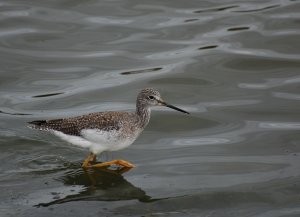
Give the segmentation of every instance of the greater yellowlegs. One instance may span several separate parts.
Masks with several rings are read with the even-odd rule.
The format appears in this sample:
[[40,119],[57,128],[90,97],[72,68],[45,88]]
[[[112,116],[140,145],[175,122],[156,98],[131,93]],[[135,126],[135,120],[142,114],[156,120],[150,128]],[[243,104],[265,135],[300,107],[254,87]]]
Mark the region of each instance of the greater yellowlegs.
[[129,168],[135,167],[134,165],[124,160],[113,160],[108,162],[96,163],[96,155],[104,151],[115,151],[123,149],[129,146],[133,143],[148,124],[150,117],[150,107],[155,106],[165,106],[187,114],[189,113],[172,105],[166,103],[161,97],[159,92],[151,88],[145,88],[138,94],[136,102],[136,112],[110,111],[93,113],[75,117],[49,120],[38,120],[30,122],[30,128],[37,129],[43,131],[48,131],[68,142],[74,145],[89,149],[91,153],[84,161],[82,165],[83,168],[96,167],[106,167],[112,165],[117,165]]

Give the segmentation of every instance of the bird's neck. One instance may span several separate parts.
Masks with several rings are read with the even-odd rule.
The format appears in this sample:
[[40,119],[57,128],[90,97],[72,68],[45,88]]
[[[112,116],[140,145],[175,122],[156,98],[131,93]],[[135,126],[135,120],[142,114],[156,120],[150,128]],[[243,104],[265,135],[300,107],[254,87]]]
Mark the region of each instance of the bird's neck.
[[150,116],[151,112],[149,107],[147,106],[142,106],[144,105],[137,104],[136,107],[136,112],[138,119],[138,124],[143,128],[145,128],[149,122],[150,118]]

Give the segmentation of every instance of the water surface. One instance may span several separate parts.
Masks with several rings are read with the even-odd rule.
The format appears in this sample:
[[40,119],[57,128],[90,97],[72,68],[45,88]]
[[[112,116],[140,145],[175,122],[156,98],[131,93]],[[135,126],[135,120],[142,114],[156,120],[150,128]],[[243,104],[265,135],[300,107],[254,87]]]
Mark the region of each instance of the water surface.
[[[299,189],[300,173],[299,164],[300,142],[299,81],[300,58],[299,1],[278,0],[260,1],[131,1],[78,1],[74,0],[54,1],[28,1],[6,0],[0,2],[0,66],[0,155],[1,163],[0,186],[1,190],[0,205],[1,216],[193,216],[225,216],[292,217],[300,215]],[[100,171],[84,172],[79,165],[89,152],[71,146],[53,136],[28,129],[26,122],[37,119],[66,117],[106,110],[134,110],[137,92],[144,87],[154,87],[161,92],[166,101],[190,112],[189,116],[172,110],[161,108],[154,109],[149,126],[132,146],[119,152],[102,154],[102,161],[122,157],[138,166],[121,176]]]

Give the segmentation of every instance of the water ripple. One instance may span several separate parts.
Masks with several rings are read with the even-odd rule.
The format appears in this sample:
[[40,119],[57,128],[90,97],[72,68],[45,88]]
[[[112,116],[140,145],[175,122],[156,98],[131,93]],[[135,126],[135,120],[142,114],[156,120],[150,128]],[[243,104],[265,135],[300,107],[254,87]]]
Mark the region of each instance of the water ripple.
[[226,10],[239,7],[238,5],[232,5],[230,6],[225,6],[216,8],[212,8],[200,10],[194,11],[194,13],[198,13],[211,12],[225,11]]
[[4,11],[0,12],[1,17],[0,19],[12,18],[21,17],[25,17],[30,15],[30,12],[26,10],[12,10],[10,11]]
[[258,124],[259,128],[267,129],[280,130],[300,130],[300,122],[263,122]]
[[88,21],[88,22],[100,24],[111,25],[124,25],[129,24],[133,22],[133,20],[119,19],[103,17],[88,17],[84,19]]
[[202,138],[197,138],[191,139],[193,138],[183,139],[179,139],[175,140],[172,144],[174,146],[182,147],[197,146],[206,145],[210,145],[227,144],[232,142],[228,139],[221,138],[217,138],[201,137]]
[[[190,111],[192,115],[186,116],[163,108],[155,110],[148,127],[131,148],[113,154],[137,163],[137,168],[125,176],[152,195],[188,195],[189,199],[201,198],[195,206],[195,216],[217,216],[215,209],[228,215],[256,213],[259,217],[260,211],[275,210],[284,215],[297,213],[298,183],[300,175],[299,164],[299,133],[300,127],[298,106],[300,98],[298,91],[299,78],[299,1],[278,0],[266,1],[167,1],[85,1],[15,1],[7,0],[1,2],[0,21],[0,53],[1,57],[0,102],[0,158],[5,171],[0,177],[1,184],[5,187],[0,198],[14,213],[9,216],[21,216],[23,211],[29,216],[51,215],[52,209],[30,209],[30,205],[44,199],[49,201],[78,194],[78,204],[84,197],[80,178],[88,179],[85,174],[71,181],[72,188],[66,187],[64,181],[59,178],[68,161],[81,161],[87,153],[72,148],[55,137],[25,128],[26,122],[35,119],[66,117],[98,111],[113,110],[133,110],[136,94],[141,88],[151,86],[160,90],[167,101]],[[132,199],[113,203],[97,201],[96,197],[82,203],[84,210],[94,210],[96,215],[110,215],[112,210],[132,216],[148,215],[149,203],[145,204],[143,212],[133,214],[141,204]],[[154,213],[163,215],[161,208],[174,215],[190,213],[192,206],[184,198],[151,204]],[[113,198],[116,191],[128,193],[125,187],[116,188],[110,181]],[[98,186],[94,185],[88,193],[91,197]],[[67,208],[63,215],[68,214],[68,206],[61,204],[61,208]],[[213,193],[207,203],[207,191]],[[232,200],[232,191],[238,194]],[[174,207],[174,201],[183,208]],[[101,189],[102,194],[111,190]],[[75,216],[83,215],[74,211]],[[12,205],[19,209],[11,209]],[[207,211],[204,215],[202,207]]]
[[300,100],[300,94],[288,93],[280,92],[276,92],[271,94],[275,97],[286,99],[293,100]]
[[270,89],[276,87],[300,83],[300,76],[292,76],[294,77],[280,78],[274,78],[266,79],[266,81],[261,83],[241,83],[238,85],[240,88],[257,89]]
[[72,51],[47,51],[33,50],[15,49],[9,48],[11,49],[3,48],[4,47],[0,48],[0,51],[4,52],[33,57],[40,58],[89,58],[108,57],[118,55],[116,54],[121,52],[119,51],[111,51],[107,52],[103,51],[94,51],[84,52],[80,51],[76,52]]
[[32,28],[20,28],[16,29],[6,30],[1,30],[0,33],[0,37],[11,36],[15,35],[19,35],[19,36],[23,34],[34,33],[40,32],[39,30]]
[[238,10],[232,11],[235,12],[245,13],[252,12],[258,12],[267,10],[280,7],[282,5],[278,4],[273,4],[275,5],[264,6],[266,7],[252,9]]
[[[151,145],[150,149],[160,149],[183,148],[192,146],[217,145],[226,145],[230,144],[239,143],[246,140],[246,138],[254,133],[262,133],[262,131],[269,131],[292,130],[300,130],[300,122],[279,122],[249,121],[245,121],[245,124],[222,124],[215,127],[213,136],[203,136],[199,137],[199,136],[194,137],[182,138],[178,138],[174,140],[170,143],[170,138],[159,139],[156,143]],[[140,147],[143,149],[149,149],[146,147]],[[218,132],[217,129],[221,129],[221,132]]]

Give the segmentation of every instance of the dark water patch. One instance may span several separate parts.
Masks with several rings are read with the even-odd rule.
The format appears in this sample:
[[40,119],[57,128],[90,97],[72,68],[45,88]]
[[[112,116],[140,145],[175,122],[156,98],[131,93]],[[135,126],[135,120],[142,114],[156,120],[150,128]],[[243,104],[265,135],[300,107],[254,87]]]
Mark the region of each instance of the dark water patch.
[[120,74],[125,75],[129,75],[136,74],[145,73],[158,71],[162,69],[162,67],[155,67],[157,68],[152,68],[140,70],[128,71],[120,73]]
[[267,6],[262,8],[247,10],[243,10],[233,11],[236,12],[257,12],[266,10],[276,8],[282,6],[280,4],[276,4],[276,5]]
[[205,12],[224,11],[230,9],[239,7],[238,5],[234,5],[232,6],[228,6],[216,8],[206,9],[202,10],[194,11],[194,13],[201,13]]
[[[251,186],[246,186],[242,185],[234,186],[229,189],[224,189],[212,190],[208,192],[200,192],[194,191],[194,193],[189,194],[179,197],[170,198],[158,203],[149,204],[145,203],[132,204],[120,206],[116,211],[120,213],[131,213],[124,216],[142,216],[147,214],[147,210],[153,210],[157,213],[167,214],[172,212],[183,214],[173,216],[185,216],[187,210],[189,210],[189,216],[210,216],[214,217],[225,216],[232,216],[232,213],[238,213],[238,216],[248,216],[249,211],[258,215],[254,216],[275,216],[282,204],[287,204],[290,206],[285,209],[288,214],[293,213],[292,215],[281,215],[284,216],[299,216],[299,211],[298,207],[299,201],[299,177],[294,178],[275,180],[256,183],[258,184],[248,184]],[[237,207],[243,207],[237,211]],[[289,207],[297,207],[295,209]]]
[[192,22],[200,20],[198,19],[188,19],[183,22]]
[[63,92],[58,92],[60,93],[52,93],[39,95],[31,96],[34,98],[38,98],[47,97],[59,95],[64,94]]
[[210,46],[206,46],[198,48],[198,50],[202,50],[209,49],[217,48],[219,46],[217,45],[208,45]]
[[228,28],[227,31],[241,31],[250,29],[250,27],[236,27],[232,28]]
[[[231,216],[234,212],[230,210],[237,206],[245,206],[251,204],[270,204],[274,203],[268,195],[264,195],[258,192],[251,192],[247,191],[235,192],[217,191],[219,192],[199,193],[192,195],[186,195],[181,197],[173,198],[168,199],[163,201],[163,206],[158,203],[149,204],[145,203],[137,205],[133,205],[123,206],[116,210],[120,213],[125,213],[136,214],[133,216],[145,216],[145,210],[154,210],[162,216],[211,216],[215,217],[220,216]],[[245,210],[242,210],[237,213],[242,213],[246,215]],[[186,215],[186,210],[190,210],[188,215]],[[169,215],[170,213],[178,214],[180,215]],[[129,215],[123,215],[126,216],[131,216]]]

